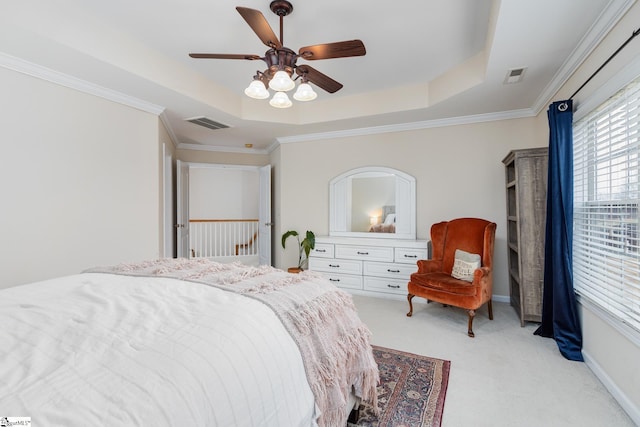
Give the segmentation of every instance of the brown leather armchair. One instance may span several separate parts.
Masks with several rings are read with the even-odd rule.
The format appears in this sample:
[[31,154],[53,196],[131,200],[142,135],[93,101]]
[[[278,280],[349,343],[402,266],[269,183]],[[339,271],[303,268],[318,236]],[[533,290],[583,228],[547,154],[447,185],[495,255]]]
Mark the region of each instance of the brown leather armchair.
[[[466,309],[468,313],[468,336],[474,337],[472,325],[476,310],[486,303],[488,304],[489,319],[493,320],[492,303],[492,286],[493,278],[492,265],[494,248],[496,224],[482,219],[474,218],[460,218],[445,222],[441,222],[431,226],[432,259],[417,261],[418,271],[412,274],[408,286],[408,300],[410,309],[406,316],[411,317],[413,312],[412,300],[415,295],[428,300]],[[481,267],[472,272],[472,281],[459,280],[451,276],[454,267],[456,248],[468,253],[480,255]]]

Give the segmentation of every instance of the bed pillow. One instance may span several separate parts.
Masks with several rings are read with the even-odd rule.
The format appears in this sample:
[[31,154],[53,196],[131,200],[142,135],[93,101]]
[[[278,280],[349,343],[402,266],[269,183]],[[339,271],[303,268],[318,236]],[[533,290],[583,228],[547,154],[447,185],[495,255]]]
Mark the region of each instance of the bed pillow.
[[481,257],[477,254],[473,254],[457,249],[455,250],[455,259],[452,271],[451,276],[457,279],[472,282],[473,280],[474,271],[481,266]]
[[387,225],[395,223],[396,215],[396,214],[388,214],[384,221],[384,224]]

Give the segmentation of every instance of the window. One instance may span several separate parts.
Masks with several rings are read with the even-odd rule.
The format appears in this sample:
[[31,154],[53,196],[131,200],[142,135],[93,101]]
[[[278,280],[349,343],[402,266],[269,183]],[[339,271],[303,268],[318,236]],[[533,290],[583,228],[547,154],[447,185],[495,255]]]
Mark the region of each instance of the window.
[[595,110],[574,124],[574,223],[573,256],[574,287],[577,293],[602,308],[615,319],[640,333],[640,247],[638,206],[640,199],[639,164],[640,152],[640,77],[620,91]]

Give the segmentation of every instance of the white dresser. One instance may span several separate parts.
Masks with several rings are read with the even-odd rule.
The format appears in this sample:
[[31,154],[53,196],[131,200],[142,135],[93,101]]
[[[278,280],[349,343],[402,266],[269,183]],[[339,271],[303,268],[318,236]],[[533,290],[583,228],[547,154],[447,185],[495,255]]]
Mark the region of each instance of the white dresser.
[[407,296],[407,284],[411,274],[417,271],[416,260],[428,258],[427,241],[391,239],[339,237],[317,237],[314,250],[310,253],[309,264],[309,270],[321,272],[338,287],[357,293],[383,297]]

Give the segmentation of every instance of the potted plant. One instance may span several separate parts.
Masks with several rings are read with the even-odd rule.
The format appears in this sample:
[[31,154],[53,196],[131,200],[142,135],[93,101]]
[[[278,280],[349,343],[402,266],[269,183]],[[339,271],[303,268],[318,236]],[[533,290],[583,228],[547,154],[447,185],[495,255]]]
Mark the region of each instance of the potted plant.
[[285,248],[285,243],[287,239],[291,236],[295,236],[297,240],[299,251],[298,266],[289,268],[288,271],[292,273],[297,273],[303,270],[304,263],[307,263],[310,252],[315,246],[315,234],[311,231],[306,231],[306,236],[301,242],[298,232],[294,230],[289,230],[282,235],[281,242],[283,248]]

